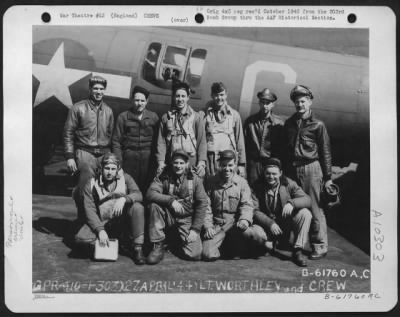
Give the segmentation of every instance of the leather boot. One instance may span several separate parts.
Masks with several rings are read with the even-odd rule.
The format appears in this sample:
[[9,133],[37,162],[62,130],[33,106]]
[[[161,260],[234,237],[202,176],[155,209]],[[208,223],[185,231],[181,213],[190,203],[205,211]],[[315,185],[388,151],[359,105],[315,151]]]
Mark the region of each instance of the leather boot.
[[153,248],[147,258],[147,264],[153,265],[158,263],[163,259],[164,255],[164,244],[163,242],[153,243]]
[[133,260],[136,265],[142,265],[146,263],[145,258],[143,254],[143,250],[142,245],[141,245],[138,244],[133,246],[132,254],[132,258]]
[[302,249],[296,249],[293,251],[292,258],[293,262],[297,265],[301,267],[307,267],[307,262],[306,258],[302,253]]

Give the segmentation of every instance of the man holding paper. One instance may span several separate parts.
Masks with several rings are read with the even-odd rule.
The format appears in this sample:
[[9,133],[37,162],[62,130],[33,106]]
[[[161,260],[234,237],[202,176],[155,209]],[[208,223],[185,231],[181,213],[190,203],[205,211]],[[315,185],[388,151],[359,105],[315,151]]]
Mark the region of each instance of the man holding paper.
[[124,232],[127,232],[128,240],[128,250],[132,258],[136,264],[140,265],[145,263],[142,248],[144,241],[144,208],[142,204],[142,194],[132,177],[125,173],[120,168],[120,162],[114,153],[106,153],[101,162],[101,173],[90,179],[83,190],[84,219],[79,219],[85,223],[75,236],[76,243],[87,243],[92,244],[98,238],[100,246],[108,246],[110,237],[117,238],[122,237]]

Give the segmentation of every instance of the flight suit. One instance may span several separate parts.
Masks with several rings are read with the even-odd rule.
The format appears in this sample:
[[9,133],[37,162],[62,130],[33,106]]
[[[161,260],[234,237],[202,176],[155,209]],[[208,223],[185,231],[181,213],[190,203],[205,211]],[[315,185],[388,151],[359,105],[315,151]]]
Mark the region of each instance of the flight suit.
[[[96,176],[88,181],[83,190],[84,215],[78,219],[83,225],[75,236],[75,242],[79,243],[90,244],[94,243],[100,230],[106,230],[110,237],[123,238],[123,233],[127,231],[130,242],[141,245],[144,243],[144,208],[142,204],[143,197],[137,185],[130,175],[124,173],[120,170],[112,187],[106,188],[101,175]],[[122,215],[116,218],[112,212],[116,200],[121,197],[125,197],[126,201]]]
[[156,140],[158,133],[159,119],[157,113],[144,109],[141,119],[130,110],[123,112],[118,116],[112,139],[112,145],[113,153],[115,153],[122,163],[122,169],[133,177],[142,192],[146,191],[150,181],[153,179],[156,166],[154,159]]
[[189,106],[187,106],[187,111],[181,114],[178,110],[169,111],[162,117],[158,134],[156,153],[156,160],[165,162],[168,166],[172,153],[177,150],[181,149],[188,153],[190,166],[195,167],[201,161],[206,161],[206,146],[203,120],[199,113],[195,111]]
[[[178,252],[183,251],[185,257],[194,260],[199,260],[202,252],[202,245],[200,237],[200,232],[203,225],[208,199],[201,180],[198,176],[188,172],[178,178],[170,171],[165,170],[160,176],[155,178],[147,191],[146,198],[149,203],[149,238],[151,243],[162,243],[166,238],[166,231],[172,229],[171,235],[177,233],[179,245],[171,245],[172,249],[178,249]],[[176,214],[171,205],[174,200],[178,200],[184,207],[184,214]],[[192,242],[186,243],[186,239],[191,229],[199,233],[198,239]]]
[[[220,248],[222,245],[229,256],[242,255],[246,247],[246,238],[253,236],[254,227],[252,226],[253,220],[253,201],[251,195],[251,191],[246,180],[239,175],[235,174],[230,181],[225,182],[218,174],[207,179],[206,189],[211,202],[212,215],[212,219],[206,218],[205,229],[214,226],[216,233],[212,239],[203,241],[203,258],[206,260],[214,260],[220,257]],[[236,223],[240,220],[247,220],[250,226],[244,232],[240,229],[236,227]],[[228,245],[223,246],[224,241],[227,238]]]
[[254,114],[247,119],[244,126],[244,132],[246,144],[247,164],[247,179],[250,185],[251,186],[256,183],[259,179],[263,177],[263,170],[262,161],[268,158],[273,157],[281,159],[283,155],[284,133],[283,126],[285,122],[273,113],[265,120],[259,111],[258,113]]
[[203,113],[207,143],[207,174],[211,176],[217,173],[219,166],[218,161],[219,157],[219,153],[225,150],[232,150],[237,154],[238,160],[237,158],[238,165],[246,165],[246,158],[244,137],[241,119],[239,113],[230,106],[228,105],[222,107],[220,111],[215,111],[211,103],[209,104]]

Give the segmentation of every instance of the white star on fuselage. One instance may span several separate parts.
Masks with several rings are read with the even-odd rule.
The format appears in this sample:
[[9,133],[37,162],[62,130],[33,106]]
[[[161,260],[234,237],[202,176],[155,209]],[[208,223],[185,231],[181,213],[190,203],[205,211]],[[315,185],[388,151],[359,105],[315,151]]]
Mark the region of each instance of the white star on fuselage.
[[71,107],[73,103],[71,97],[69,86],[92,72],[88,71],[85,71],[67,68],[65,67],[64,54],[64,43],[61,43],[48,65],[33,64],[33,75],[38,79],[40,83],[34,103],[34,107],[40,104],[53,96],[54,96],[67,107]]

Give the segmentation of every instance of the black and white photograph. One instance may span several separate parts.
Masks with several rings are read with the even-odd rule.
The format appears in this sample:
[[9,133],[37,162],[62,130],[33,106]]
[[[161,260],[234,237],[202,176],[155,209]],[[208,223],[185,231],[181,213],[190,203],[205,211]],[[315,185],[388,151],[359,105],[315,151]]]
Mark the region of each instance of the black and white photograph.
[[[80,311],[66,306],[75,297],[83,312],[113,311],[303,311],[362,310],[378,302],[382,310],[393,308],[397,267],[390,250],[397,250],[396,213],[396,137],[394,61],[394,35],[386,40],[386,58],[377,36],[377,23],[394,33],[395,23],[389,9],[377,7],[374,21],[365,19],[373,8],[232,6],[166,8],[158,7],[78,7],[27,9],[29,19],[23,31],[26,49],[19,60],[24,84],[17,82],[17,71],[5,78],[5,166],[5,243],[6,271],[11,271],[6,287],[6,299],[15,304],[18,285],[23,279],[28,310]],[[18,61],[13,53],[17,45],[4,38],[9,50],[5,57]],[[19,116],[26,127],[13,136]],[[375,164],[379,163],[393,179],[385,179]],[[32,265],[18,273],[23,261]],[[101,294],[101,303],[87,301]],[[15,155],[17,151],[28,155],[22,160]],[[180,296],[190,296],[182,306]],[[305,304],[326,304],[314,308]],[[29,185],[17,180],[24,176]],[[32,249],[24,254],[25,245]]]

